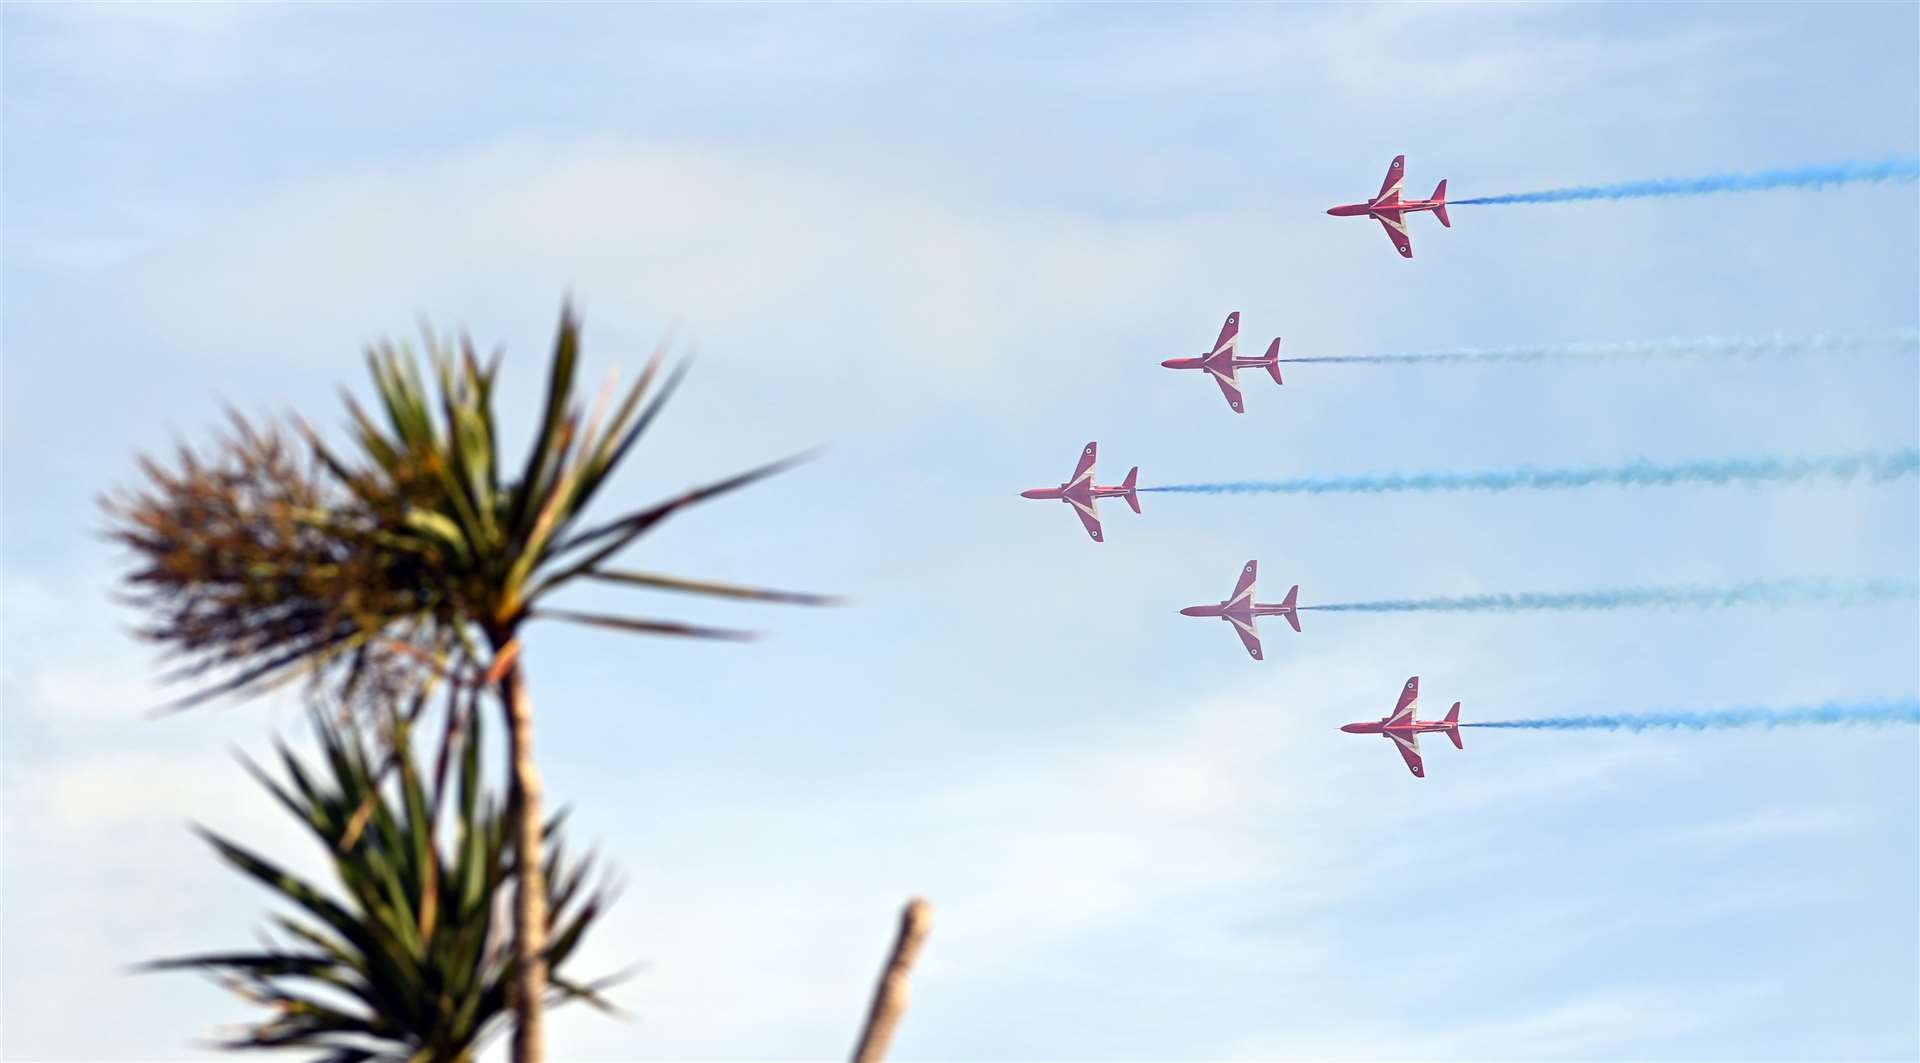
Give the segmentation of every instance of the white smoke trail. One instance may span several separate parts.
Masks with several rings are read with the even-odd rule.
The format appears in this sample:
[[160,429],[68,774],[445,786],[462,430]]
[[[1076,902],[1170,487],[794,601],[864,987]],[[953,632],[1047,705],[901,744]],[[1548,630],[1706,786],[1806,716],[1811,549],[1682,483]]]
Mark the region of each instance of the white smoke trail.
[[1784,188],[1814,188],[1863,182],[1912,181],[1920,178],[1920,158],[1890,158],[1882,161],[1838,163],[1739,173],[1720,173],[1696,177],[1664,178],[1600,185],[1578,186],[1540,191],[1468,198],[1451,201],[1448,206],[1548,203],[1588,200],[1686,196],[1735,191],[1749,191]]
[[1677,359],[1797,357],[1838,357],[1920,353],[1920,329],[1901,329],[1882,333],[1738,338],[1709,338],[1477,348],[1434,351],[1280,358],[1282,363],[1373,364],[1536,363],[1554,361],[1595,361]]
[[1757,605],[1777,607],[1802,605],[1859,606],[1920,599],[1920,582],[1886,579],[1852,583],[1821,581],[1753,581],[1717,587],[1632,587],[1573,592],[1538,592],[1401,599],[1299,606],[1301,611],[1356,612],[1505,612],[1560,610],[1606,610],[1626,608],[1667,607],[1711,608]]
[[1849,481],[1862,477],[1878,482],[1913,476],[1920,468],[1920,448],[1797,458],[1746,458],[1664,463],[1637,461],[1620,465],[1552,468],[1521,467],[1486,470],[1372,474],[1257,481],[1227,481],[1140,487],[1138,491],[1213,494],[1264,493],[1293,493],[1298,494],[1537,489],[1567,489],[1601,485],[1624,486],[1663,486],[1691,483],[1714,485],[1795,482],[1817,479]]
[[1817,705],[1793,707],[1742,707],[1705,711],[1671,711],[1632,715],[1594,715],[1493,721],[1463,722],[1460,727],[1476,727],[1553,730],[1621,730],[1637,732],[1652,729],[1688,729],[1699,730],[1755,727],[1920,724],[1920,698],[1875,702],[1829,702]]

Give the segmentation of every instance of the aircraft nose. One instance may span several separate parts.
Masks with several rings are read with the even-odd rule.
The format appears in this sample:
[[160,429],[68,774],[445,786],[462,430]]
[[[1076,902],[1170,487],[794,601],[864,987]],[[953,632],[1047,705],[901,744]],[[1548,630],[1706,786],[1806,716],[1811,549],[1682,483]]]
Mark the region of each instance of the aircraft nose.
[[1176,358],[1169,358],[1160,363],[1163,367],[1170,368],[1178,368],[1177,362],[1180,360]]
[[1181,615],[1188,616],[1198,616],[1203,614],[1203,607],[1196,606],[1192,607],[1186,607],[1180,610]]
[[1043,497],[1043,489],[1029,489],[1021,492],[1021,497],[1031,499],[1039,498]]
[[1351,724],[1341,726],[1340,730],[1347,733],[1357,733],[1355,730],[1356,725]]

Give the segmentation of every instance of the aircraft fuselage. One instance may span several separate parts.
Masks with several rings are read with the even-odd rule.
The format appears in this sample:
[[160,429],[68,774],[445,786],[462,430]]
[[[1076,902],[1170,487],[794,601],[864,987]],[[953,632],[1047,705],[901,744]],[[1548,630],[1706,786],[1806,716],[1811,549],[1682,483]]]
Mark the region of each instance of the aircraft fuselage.
[[1183,608],[1180,614],[1195,617],[1216,617],[1231,621],[1237,619],[1245,623],[1258,616],[1284,616],[1293,612],[1292,608],[1281,604],[1224,601],[1213,605],[1200,605]]
[[1229,350],[1216,354],[1169,358],[1160,363],[1163,367],[1177,369],[1210,369],[1223,371],[1228,368],[1259,367],[1264,368],[1269,364],[1268,360],[1261,358],[1245,358],[1237,357]]
[[1328,209],[1327,214],[1338,217],[1363,216],[1377,216],[1383,211],[1388,210],[1402,214],[1423,211],[1433,211],[1444,204],[1442,200],[1397,200],[1391,206],[1381,205],[1378,201],[1341,205]]
[[1083,505],[1088,504],[1092,499],[1104,497],[1124,497],[1130,492],[1122,485],[1103,485],[1062,483],[1058,487],[1029,489],[1021,492],[1021,498],[1059,500],[1071,503],[1078,502]]
[[1415,734],[1439,731],[1444,732],[1452,730],[1458,725],[1444,721],[1428,721],[1410,720],[1402,724],[1389,724],[1388,719],[1374,721],[1366,721],[1347,724],[1340,728],[1343,732],[1359,734]]

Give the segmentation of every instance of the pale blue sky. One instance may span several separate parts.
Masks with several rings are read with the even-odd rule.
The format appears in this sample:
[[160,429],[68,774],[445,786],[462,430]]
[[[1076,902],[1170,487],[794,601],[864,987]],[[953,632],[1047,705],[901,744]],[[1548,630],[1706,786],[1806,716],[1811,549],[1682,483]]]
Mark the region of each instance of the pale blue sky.
[[1258,557],[1268,599],[1299,581],[1302,601],[1777,578],[1913,577],[1920,524],[1914,484],[1317,498],[1146,496],[1140,517],[1109,503],[1105,545],[1018,490],[1059,481],[1085,440],[1101,441],[1103,480],[1141,464],[1142,482],[1905,447],[1920,439],[1920,374],[1911,358],[1560,367],[1295,367],[1283,389],[1257,378],[1237,419],[1205,382],[1156,364],[1203,348],[1228,310],[1293,354],[1913,327],[1920,319],[1920,199],[1912,185],[1623,203],[1457,209],[1452,230],[1413,218],[1414,261],[1402,262],[1371,224],[1321,213],[1371,192],[1397,152],[1421,194],[1444,176],[1454,196],[1920,151],[1920,16],[1912,5],[1189,7],[46,7],[4,8],[4,843],[0,1053],[10,1058],[191,1059],[196,1037],[248,1011],[195,978],[122,974],[137,959],[250,940],[267,898],[208,857],[188,819],[313,862],[228,756],[298,722],[291,704],[227,706],[151,723],[152,661],[105,599],[117,560],[96,538],[95,494],[130,479],[134,452],[206,435],[224,400],[333,421],[368,340],[413,335],[418,314],[508,346],[508,428],[525,432],[562,290],[579,294],[591,360],[634,368],[669,326],[701,353],[696,372],[611,498],[609,511],[823,441],[826,459],[672,524],[634,553],[636,565],[851,594],[857,605],[824,613],[608,594],[656,614],[769,628],[764,644],[704,646],[541,628],[528,650],[549,790],[629,877],[587,966],[645,965],[617,994],[636,1022],[563,1011],[552,1031],[558,1059],[839,1057],[848,1049],[900,901],[922,892],[938,909],[896,1058],[1907,1058],[1920,1054],[1920,737],[1911,729],[1619,735],[1469,732],[1463,752],[1430,740],[1427,779],[1411,779],[1383,742],[1335,728],[1386,713],[1406,676],[1422,675],[1425,706],[1474,718],[1911,696],[1916,690],[1917,607],[1443,617],[1308,614],[1302,635],[1270,621],[1265,663],[1177,608],[1225,595],[1241,562]]

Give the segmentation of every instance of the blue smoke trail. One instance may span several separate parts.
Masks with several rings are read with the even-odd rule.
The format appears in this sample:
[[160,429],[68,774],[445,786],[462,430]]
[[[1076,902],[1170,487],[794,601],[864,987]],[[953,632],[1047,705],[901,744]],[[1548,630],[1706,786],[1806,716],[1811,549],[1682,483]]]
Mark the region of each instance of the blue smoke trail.
[[1625,608],[1664,607],[1714,608],[1747,605],[1784,606],[1806,604],[1856,606],[1920,599],[1920,582],[1881,579],[1855,583],[1756,580],[1722,587],[1643,587],[1557,593],[1519,593],[1389,600],[1299,606],[1301,610],[1344,612],[1503,612],[1549,610],[1605,610]]
[[1637,715],[1594,715],[1460,723],[1461,727],[1509,728],[1551,730],[1621,730],[1637,732],[1653,729],[1689,729],[1696,730],[1782,726],[1920,724],[1920,698],[1875,702],[1829,702],[1817,705],[1779,708],[1767,707],[1740,707],[1708,711],[1671,711]]
[[1781,188],[1813,188],[1861,182],[1913,181],[1920,178],[1920,158],[1895,158],[1874,162],[1842,163],[1740,173],[1723,173],[1683,178],[1663,178],[1604,185],[1578,186],[1549,190],[1460,199],[1450,202],[1448,206],[1563,202],[1587,200],[1683,196],[1735,191],[1750,191]]
[[1437,364],[1512,362],[1640,360],[1739,357],[1753,359],[1764,357],[1831,356],[1920,353],[1920,329],[1905,329],[1876,334],[1682,339],[1612,343],[1589,343],[1421,352],[1282,358],[1282,363]]
[[1759,458],[1708,460],[1661,464],[1642,460],[1615,466],[1545,468],[1523,467],[1461,472],[1440,471],[1300,478],[1281,480],[1212,482],[1144,487],[1138,491],[1214,494],[1263,493],[1375,493],[1405,491],[1568,489],[1598,485],[1657,486],[1691,483],[1723,485],[1734,483],[1791,482],[1819,479],[1849,481],[1864,476],[1876,482],[1911,476],[1920,470],[1920,447],[1888,452],[1867,452],[1806,458]]

